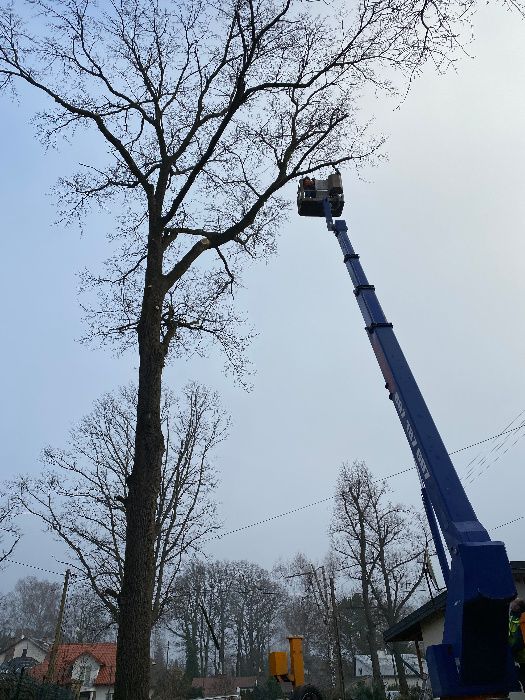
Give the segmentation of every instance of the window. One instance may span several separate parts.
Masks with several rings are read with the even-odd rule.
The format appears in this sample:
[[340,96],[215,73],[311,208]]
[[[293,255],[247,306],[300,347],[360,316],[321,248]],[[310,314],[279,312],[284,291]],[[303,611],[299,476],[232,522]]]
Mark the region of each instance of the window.
[[92,665],[84,663],[80,666],[78,678],[82,683],[83,686],[88,686],[92,685]]

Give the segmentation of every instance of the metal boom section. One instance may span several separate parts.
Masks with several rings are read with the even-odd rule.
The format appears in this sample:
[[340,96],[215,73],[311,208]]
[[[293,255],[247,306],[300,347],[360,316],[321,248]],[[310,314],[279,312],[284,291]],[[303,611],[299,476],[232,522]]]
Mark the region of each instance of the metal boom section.
[[[392,324],[388,322],[376,295],[374,286],[369,283],[350,241],[345,220],[333,220],[329,201],[324,199],[324,211],[328,229],[334,232],[342,251],[344,261],[354,287],[354,293],[366,326],[366,331],[407,439],[421,480],[423,500],[447,589],[447,599],[443,643],[427,648],[427,661],[434,696],[440,698],[479,695],[504,695],[518,687],[507,639],[508,603],[517,595],[504,543],[491,540],[486,530],[478,520],[458,476],[395,335]],[[440,529],[450,555],[450,566],[441,540]]]

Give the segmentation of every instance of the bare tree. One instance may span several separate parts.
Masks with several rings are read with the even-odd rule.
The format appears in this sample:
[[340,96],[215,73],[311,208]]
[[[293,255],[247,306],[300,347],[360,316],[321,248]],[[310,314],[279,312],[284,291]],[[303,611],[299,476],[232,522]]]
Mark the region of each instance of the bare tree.
[[51,639],[54,633],[60,600],[61,584],[45,580],[40,580],[33,576],[28,576],[17,581],[13,590],[5,595],[2,600],[2,625],[5,634],[11,637],[27,634],[40,639]]
[[178,639],[185,658],[185,670],[188,677],[205,676],[209,674],[210,646],[212,642],[212,636],[210,627],[203,613],[203,607],[209,617],[213,615],[210,609],[210,596],[208,592],[209,566],[206,562],[193,560],[186,566],[184,571],[178,579],[176,587],[177,593],[170,608],[166,626],[169,631]]
[[309,560],[302,554],[297,554],[292,560],[278,567],[277,572],[285,585],[288,595],[283,612],[283,620],[289,633],[302,635],[305,664],[311,677],[316,678],[316,684],[326,688],[334,688],[334,645],[332,623],[332,609],[326,569],[332,574],[333,568],[329,559],[324,564],[318,565]]
[[165,358],[192,350],[203,352],[206,338],[216,339],[237,371],[242,368],[244,343],[234,333],[236,314],[229,300],[244,260],[272,251],[285,204],[277,195],[289,181],[332,165],[365,159],[378,145],[367,141],[356,112],[364,87],[391,89],[392,67],[412,76],[429,56],[441,66],[457,44],[458,25],[466,20],[474,1],[430,0],[362,0],[347,12],[334,1],[329,11],[315,17],[300,0],[229,0],[220,3],[186,0],[172,5],[156,0],[113,0],[102,7],[93,0],[24,0],[14,4],[3,0],[0,11],[0,85],[6,90],[21,82],[49,98],[51,108],[38,116],[45,142],[83,127],[92,129],[106,146],[108,157],[86,156],[86,168],[61,182],[67,214],[81,214],[93,202],[123,213],[111,234],[113,255],[106,273],[89,278],[100,290],[102,304],[87,309],[93,336],[137,346],[140,359],[134,457],[126,501],[126,547],[123,562],[115,700],[146,700],[148,693],[150,634],[155,613],[156,513],[165,445],[161,425],[161,382]]
[[[132,386],[104,396],[96,403],[93,411],[71,430],[68,449],[47,448],[43,454],[48,467],[39,477],[21,477],[14,484],[14,493],[21,507],[41,519],[52,533],[67,546],[76,559],[76,570],[86,578],[93,590],[117,623],[120,615],[119,604],[123,579],[126,522],[125,511],[134,455],[137,391]],[[224,437],[228,422],[223,416],[217,396],[200,385],[190,383],[179,400],[169,390],[163,393],[161,416],[165,444],[155,516],[155,582],[152,603],[152,619],[158,622],[173,595],[175,580],[184,556],[198,549],[200,541],[216,527],[215,504],[210,498],[217,481],[209,454]]]
[[5,502],[0,504],[0,566],[9,559],[13,552],[21,537],[19,528],[15,521],[16,514],[16,505],[10,498]]
[[280,607],[281,587],[270,575],[266,570],[256,564],[244,561],[232,562],[236,570],[236,584],[233,595],[232,607],[234,627],[236,654],[236,675],[257,675],[265,667],[267,655],[280,614]]
[[226,561],[209,563],[194,561],[180,578],[172,611],[172,618],[167,624],[168,629],[180,639],[186,655],[186,670],[189,675],[228,674],[233,668],[236,675],[257,674],[265,665],[266,655],[280,617],[282,588],[265,569],[246,561]]
[[336,491],[334,512],[330,528],[332,543],[335,552],[340,556],[349,577],[359,583],[363,606],[363,612],[366,623],[368,647],[371,658],[373,678],[379,689],[384,692],[379,662],[376,629],[377,624],[373,606],[372,581],[375,574],[378,561],[378,552],[372,548],[373,533],[370,524],[375,502],[379,503],[381,488],[373,484],[372,475],[363,462],[354,462],[352,466],[344,464],[339,475]]
[[[216,561],[207,565],[207,583],[202,595],[201,604],[202,612],[206,614],[206,636],[208,649],[212,646],[213,662],[212,669],[215,674],[225,674],[227,670],[227,655],[230,646],[232,633],[232,622],[231,617],[233,597],[236,585],[236,576],[235,563],[227,561]],[[206,656],[206,669],[208,664],[208,655]],[[210,634],[213,628],[213,635]]]
[[[371,501],[370,525],[373,535],[370,545],[375,559],[377,556],[377,565],[370,581],[370,587],[378,609],[387,627],[391,627],[407,614],[414,601],[416,592],[424,576],[424,560],[426,545],[428,540],[425,524],[420,516],[411,509],[386,501],[387,491],[383,484],[378,489],[381,499]],[[396,666],[399,688],[403,695],[408,697],[409,691],[405,669],[398,643],[394,643],[392,651]]]
[[[369,652],[371,656],[374,681],[382,688],[382,682],[379,665],[377,635],[377,623],[387,626],[395,624],[406,612],[423,577],[422,563],[427,539],[423,523],[416,513],[405,507],[389,501],[386,483],[374,479],[372,474],[363,462],[354,462],[352,466],[343,465],[339,476],[336,493],[336,502],[331,527],[332,540],[334,548],[341,558],[345,569],[350,578],[359,582],[364,617],[366,622]],[[401,691],[408,696],[408,688],[404,665],[398,648],[394,645],[393,651]]]
[[64,643],[94,643],[114,640],[116,635],[116,627],[115,622],[106,607],[85,581],[78,581],[73,578],[68,591],[62,633]]

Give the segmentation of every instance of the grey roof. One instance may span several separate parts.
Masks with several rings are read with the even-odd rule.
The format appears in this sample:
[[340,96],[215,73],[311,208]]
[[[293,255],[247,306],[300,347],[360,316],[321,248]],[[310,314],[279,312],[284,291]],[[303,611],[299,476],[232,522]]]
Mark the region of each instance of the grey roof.
[[396,641],[422,641],[421,623],[439,613],[445,609],[447,592],[445,590],[408,615],[399,622],[387,629],[383,634],[384,642],[388,643]]
[[23,656],[25,657],[15,657],[11,659],[0,664],[0,673],[19,673],[22,669],[31,668],[39,664],[38,660],[31,657]]

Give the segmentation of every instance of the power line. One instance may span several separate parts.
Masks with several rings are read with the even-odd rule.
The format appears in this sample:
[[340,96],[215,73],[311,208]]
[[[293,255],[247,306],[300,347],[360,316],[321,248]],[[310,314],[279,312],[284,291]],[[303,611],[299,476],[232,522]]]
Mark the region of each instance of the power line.
[[501,432],[492,436],[458,449],[448,453],[450,456],[472,448],[495,439],[501,436],[521,429],[524,424],[520,424],[519,426],[501,431]]
[[[202,540],[203,544],[245,531],[273,521],[302,511],[330,501],[334,500],[335,496],[329,496],[322,499],[291,509],[233,529]],[[451,456],[488,442],[502,436],[519,430],[525,427],[525,421],[518,426],[513,428],[507,428],[499,433],[447,453]],[[10,557],[5,557],[4,560],[15,564],[58,576],[63,576],[63,572],[59,572],[41,567],[25,562],[21,562]],[[388,475],[374,479],[374,481],[385,481],[407,473],[416,469],[415,465]],[[524,519],[525,515],[523,515],[489,529],[496,530]],[[524,410],[512,421],[508,425],[512,425],[525,411]],[[513,445],[518,441],[516,440]]]
[[501,528],[519,521],[525,518],[525,515],[521,515],[511,520],[493,527],[494,528],[489,528],[492,530],[496,530]]
[[525,422],[523,419],[519,425],[511,429],[511,426],[523,416],[525,410],[522,410],[503,430],[500,434],[491,439],[495,439],[504,435],[503,439],[498,444],[494,445],[489,452],[482,456],[478,454],[467,464],[464,470],[467,483],[472,483],[484,473],[497,461],[516,445],[519,440],[525,436],[525,433],[521,435],[518,433],[516,438],[512,444],[508,445],[502,454],[499,454],[514,432],[516,432],[525,427]]
[[[257,526],[285,516],[314,506],[329,500],[333,500],[333,496],[326,498],[268,518],[252,523],[204,540],[203,543],[222,538]],[[51,570],[26,562],[21,562],[10,557],[7,557],[3,560],[19,565],[43,572],[52,574],[63,577],[64,573]],[[520,515],[508,521],[487,529],[491,530],[496,530],[525,519],[525,515]],[[412,468],[390,475],[384,478],[390,478],[416,468]],[[295,574],[292,576],[283,576],[283,578],[292,578],[296,576],[301,576],[306,574]],[[263,590],[259,589],[261,593],[274,594],[273,592]],[[72,578],[76,574],[71,574]]]
[[320,504],[328,501],[333,500],[334,496],[330,496],[312,503],[310,503],[282,513],[267,517],[259,521],[242,526],[229,531],[214,536],[201,541],[204,543],[214,540],[221,539],[226,536],[240,532],[269,522],[298,512]]
[[64,574],[64,572],[59,572],[51,570],[26,562],[22,562],[14,559],[10,557],[5,557],[3,561],[8,561],[11,563],[15,564],[36,570],[51,574],[62,577]]
[[[258,521],[244,525],[206,539],[202,540],[202,543],[220,539],[230,535],[245,531],[287,516],[316,506],[329,501],[334,500],[335,496],[329,496],[324,498],[272,516],[269,516]],[[495,439],[503,435],[514,432],[523,428],[525,424],[521,424],[514,428],[508,428],[494,435],[470,444],[456,450],[449,452],[449,456],[459,453]],[[409,472],[415,470],[415,465],[382,477],[378,477],[373,481],[385,481]],[[499,528],[510,523],[505,523],[491,529]],[[512,425],[516,418],[508,425]],[[517,416],[520,417],[524,411]]]

